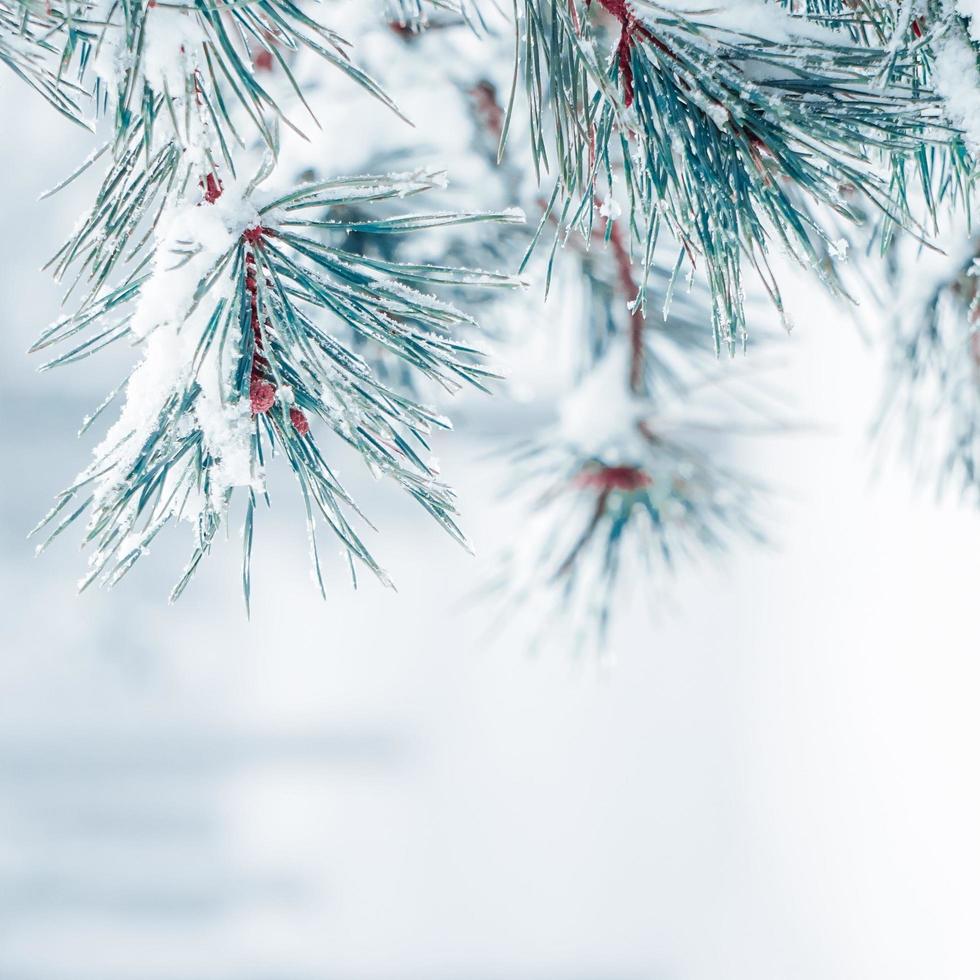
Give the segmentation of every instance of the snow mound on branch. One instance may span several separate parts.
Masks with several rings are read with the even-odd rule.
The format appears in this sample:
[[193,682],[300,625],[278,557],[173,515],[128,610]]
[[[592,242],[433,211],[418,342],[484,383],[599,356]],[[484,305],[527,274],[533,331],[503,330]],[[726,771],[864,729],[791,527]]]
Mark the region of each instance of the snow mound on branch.
[[[967,144],[973,154],[980,155],[980,72],[977,68],[977,53],[968,41],[951,27],[943,37],[935,42],[936,56],[933,68],[933,84],[938,94],[943,98],[950,121],[962,131]],[[974,32],[980,30],[974,18]]]
[[[262,487],[252,468],[251,419],[247,399],[228,401],[239,345],[212,343],[193,380],[190,371],[222,290],[220,282],[204,297],[198,295],[201,284],[234,246],[245,229],[258,222],[258,214],[234,184],[229,184],[214,205],[178,204],[163,221],[152,277],[143,287],[130,325],[134,335],[144,340],[145,354],[131,377],[121,415],[95,451],[96,459],[113,458],[113,468],[101,478],[95,495],[105,495],[121,480],[159,423],[162,410],[172,396],[185,390],[194,379],[201,386],[194,407],[194,418],[210,455],[217,461],[212,471],[212,493],[217,501],[232,486]],[[225,282],[224,299],[229,300],[229,291]]]

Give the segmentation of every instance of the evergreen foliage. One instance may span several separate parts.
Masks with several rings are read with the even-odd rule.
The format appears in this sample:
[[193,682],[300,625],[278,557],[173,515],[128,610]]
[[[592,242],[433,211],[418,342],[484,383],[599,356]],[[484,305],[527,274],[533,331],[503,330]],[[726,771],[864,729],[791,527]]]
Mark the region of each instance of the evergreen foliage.
[[[63,183],[97,167],[103,175],[91,207],[50,263],[55,278],[69,283],[69,310],[32,348],[52,355],[43,368],[73,364],[120,340],[137,346],[141,360],[82,428],[89,429],[118,396],[123,405],[85,468],[41,524],[48,542],[83,515],[92,558],[82,585],[118,582],[167,523],[184,519],[194,527],[194,552],[172,595],[179,596],[226,520],[237,489],[244,500],[244,588],[248,602],[255,513],[274,456],[286,459],[299,487],[321,590],[318,524],[336,537],[355,577],[358,564],[387,579],[362,537],[365,518],[335,475],[334,445],[351,447],[373,471],[405,490],[453,536],[461,539],[453,497],[429,455],[429,436],[450,424],[433,402],[464,387],[494,389],[495,373],[480,350],[514,341],[513,318],[572,337],[576,350],[573,394],[553,399],[552,421],[509,450],[514,479],[543,528],[502,564],[499,582],[511,602],[547,590],[601,639],[620,584],[697,547],[721,548],[735,532],[760,537],[755,486],[724,463],[729,437],[681,441],[666,420],[705,386],[717,390],[716,353],[735,353],[749,342],[751,298],[761,291],[787,320],[776,260],[787,256],[846,302],[850,277],[899,276],[909,254],[940,254],[950,225],[970,247],[947,262],[896,327],[892,404],[918,405],[928,384],[932,416],[954,412],[944,464],[971,493],[980,488],[980,385],[973,194],[980,141],[980,12],[949,0],[732,0],[723,4],[609,0],[516,0],[507,12],[489,0],[399,0],[393,2],[242,0],[0,0],[0,60],[70,120],[92,128],[97,148]],[[542,325],[542,291],[574,298],[572,321]],[[414,131],[402,104],[431,102]],[[740,408],[722,410],[732,436]],[[462,188],[447,191],[443,160]]]

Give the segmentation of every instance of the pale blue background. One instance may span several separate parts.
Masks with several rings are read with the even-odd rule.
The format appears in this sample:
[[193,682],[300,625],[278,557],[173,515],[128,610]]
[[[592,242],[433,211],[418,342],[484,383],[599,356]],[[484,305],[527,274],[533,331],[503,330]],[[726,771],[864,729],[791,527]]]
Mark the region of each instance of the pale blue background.
[[[759,444],[754,461],[788,491],[772,520],[773,550],[742,549],[723,567],[704,566],[681,575],[670,609],[654,624],[637,614],[614,637],[615,666],[576,663],[560,648],[529,660],[516,644],[479,645],[480,617],[456,611],[458,596],[476,583],[478,565],[405,503],[348,474],[383,524],[379,550],[401,588],[396,596],[368,584],[355,597],[336,573],[329,602],[320,603],[309,582],[298,506],[287,492],[260,522],[253,622],[246,623],[238,590],[237,542],[219,550],[175,609],[164,598],[188,547],[186,530],[171,534],[117,594],[73,595],[85,559],[70,538],[36,562],[24,533],[86,459],[92,443],[73,438],[80,419],[118,378],[126,351],[40,377],[23,351],[56,310],[57,291],[39,269],[83,205],[85,186],[41,205],[35,199],[89,149],[89,141],[0,74],[0,116],[4,121],[0,191],[0,454],[4,467],[0,513],[0,976],[5,980],[301,980],[317,977],[742,980],[973,980],[980,972],[979,644],[980,526],[974,513],[912,497],[901,470],[870,486],[865,428],[877,395],[879,358],[832,309],[801,293],[781,385],[823,429]],[[468,528],[483,553],[497,539],[491,485],[469,463],[477,448],[461,435],[438,446],[448,477],[460,487]]]

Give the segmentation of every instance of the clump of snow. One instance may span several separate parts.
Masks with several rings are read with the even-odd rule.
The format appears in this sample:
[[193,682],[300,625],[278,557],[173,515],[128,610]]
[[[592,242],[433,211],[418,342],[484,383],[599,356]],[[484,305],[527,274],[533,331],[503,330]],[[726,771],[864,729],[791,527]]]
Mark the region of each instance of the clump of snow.
[[142,64],[146,80],[154,91],[161,94],[166,90],[175,95],[182,92],[189,69],[189,62],[207,39],[206,33],[200,24],[196,15],[183,9],[158,5],[149,11]]
[[[230,182],[214,205],[199,206],[189,202],[176,205],[163,220],[151,279],[144,285],[130,325],[135,337],[145,338],[145,353],[128,383],[122,413],[95,451],[96,459],[112,458],[114,466],[99,480],[95,496],[103,497],[119,484],[148,437],[160,423],[160,415],[168,400],[189,385],[194,358],[220,293],[217,285],[204,302],[197,294],[201,282],[236,243],[245,229],[259,220],[254,207],[242,197],[238,186]],[[239,402],[228,399],[237,346],[214,343],[195,375],[200,389],[193,414],[209,453],[218,461],[212,475],[212,487],[216,498],[231,486],[256,486],[251,459],[251,416],[247,398]]]
[[956,0],[955,6],[957,11],[960,16],[967,20],[969,32],[975,43],[980,44],[980,0]]
[[622,208],[616,200],[610,196],[602,202],[599,211],[600,215],[611,220],[619,218],[622,214]]
[[626,342],[613,345],[600,362],[559,405],[558,435],[561,441],[586,454],[622,456],[623,460],[632,458],[635,454],[639,439],[635,424],[650,415],[650,406],[646,399],[636,397],[629,387],[630,365],[630,352]]
[[221,500],[227,490],[236,487],[252,487],[257,490],[262,490],[261,476],[254,470],[251,443],[253,429],[249,399],[245,398],[224,404],[215,395],[213,383],[204,387],[195,404],[195,418],[201,430],[205,443],[217,461],[211,471],[211,486],[215,504]]
[[153,277],[141,288],[141,297],[130,326],[137,337],[144,337],[162,326],[178,326],[189,316],[200,281],[241,236],[245,229],[259,223],[259,216],[253,205],[240,196],[235,185],[229,184],[213,205],[200,206],[195,201],[176,205],[162,221],[155,258]]
[[980,72],[977,67],[977,53],[966,37],[959,33],[959,24],[953,23],[935,43],[935,57],[932,78],[936,92],[943,98],[950,121],[962,131],[968,147],[974,155],[980,155]]

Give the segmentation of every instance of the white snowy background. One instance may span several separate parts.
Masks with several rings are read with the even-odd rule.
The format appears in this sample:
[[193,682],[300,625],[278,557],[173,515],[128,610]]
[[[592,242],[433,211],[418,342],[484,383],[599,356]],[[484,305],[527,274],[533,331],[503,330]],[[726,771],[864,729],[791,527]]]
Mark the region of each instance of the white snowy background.
[[[0,362],[0,604],[0,979],[11,980],[303,980],[310,978],[629,980],[974,980],[980,973],[980,522],[974,512],[913,494],[901,468],[872,481],[867,427],[880,391],[881,356],[837,310],[803,288],[793,297],[796,334],[781,346],[780,386],[815,428],[753,445],[751,463],[783,491],[765,517],[774,543],[681,572],[666,601],[656,594],[613,633],[611,664],[575,659],[559,647],[529,658],[516,638],[484,642],[485,618],[459,601],[479,584],[481,566],[400,498],[344,471],[382,526],[377,549],[400,588],[396,595],[367,583],[354,595],[338,573],[326,604],[311,587],[297,501],[284,491],[259,523],[252,622],[246,621],[239,591],[236,539],[215,553],[176,608],[164,600],[189,545],[186,529],[172,534],[117,593],[73,595],[84,564],[71,535],[37,561],[25,535],[58,489],[86,462],[92,442],[72,438],[80,419],[118,378],[126,351],[41,377],[23,350],[56,312],[58,292],[40,268],[84,204],[85,186],[40,205],[36,198],[88,150],[88,141],[7,75],[0,75],[0,307],[4,324]],[[437,446],[448,479],[460,489],[465,526],[484,555],[508,532],[495,506],[496,481],[473,463],[484,447],[454,435]]]

